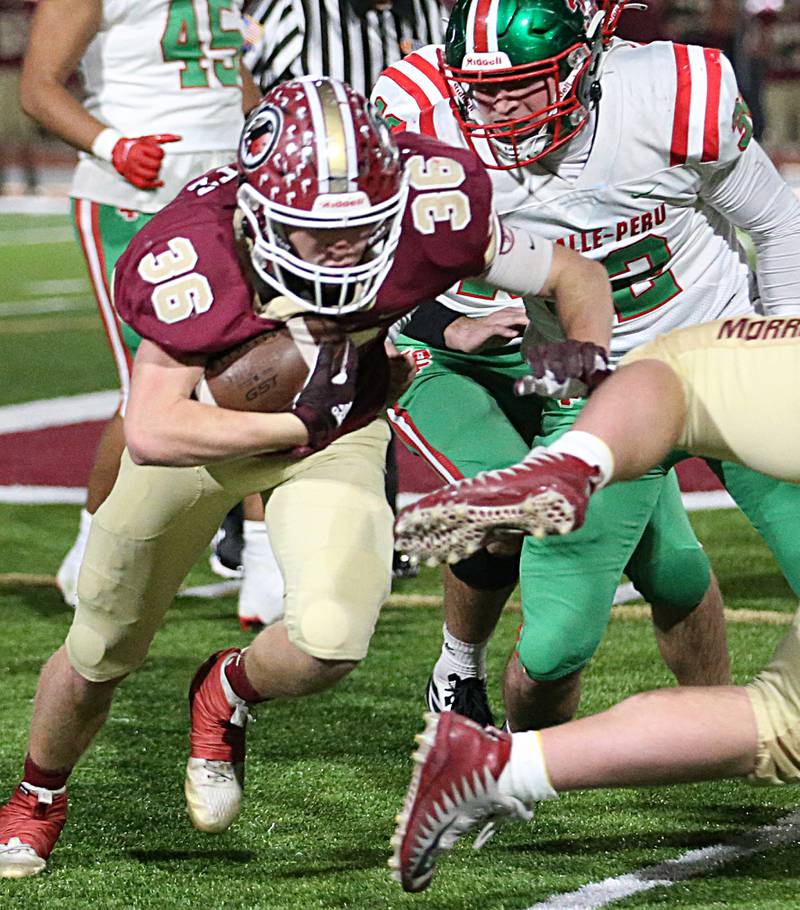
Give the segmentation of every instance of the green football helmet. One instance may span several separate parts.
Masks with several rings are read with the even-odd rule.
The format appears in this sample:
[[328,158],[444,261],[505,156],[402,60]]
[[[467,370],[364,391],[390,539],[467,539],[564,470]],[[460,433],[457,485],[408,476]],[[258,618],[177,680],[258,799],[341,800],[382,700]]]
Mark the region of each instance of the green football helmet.
[[[592,0],[456,0],[447,28],[444,53],[440,52],[439,60],[456,117],[468,142],[490,169],[512,169],[534,162],[567,142],[584,126],[590,107],[599,100],[600,90],[596,79],[600,55],[610,39],[625,1],[601,0],[600,5]],[[485,105],[500,92],[535,98],[522,115],[505,118],[499,106],[493,108],[491,118]],[[488,143],[489,156],[480,153],[481,139]]]

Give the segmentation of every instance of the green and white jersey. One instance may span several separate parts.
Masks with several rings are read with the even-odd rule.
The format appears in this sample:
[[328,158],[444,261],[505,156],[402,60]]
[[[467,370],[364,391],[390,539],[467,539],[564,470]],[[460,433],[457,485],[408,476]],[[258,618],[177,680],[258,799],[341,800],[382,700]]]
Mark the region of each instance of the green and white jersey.
[[243,122],[239,66],[242,42],[241,23],[242,0],[136,0],[104,0],[102,25],[81,59],[81,70],[86,91],[84,106],[94,117],[128,137],[166,132],[181,135],[181,141],[166,145],[161,174],[165,186],[153,191],[138,190],[122,178],[111,164],[82,153],[71,190],[73,196],[146,212],[155,212],[172,199],[190,178],[233,158]]
[[[505,171],[491,170],[495,207],[502,220],[572,248],[605,265],[612,283],[616,313],[612,341],[613,358],[673,328],[752,311],[757,293],[735,233],[735,226],[751,231],[758,257],[759,289],[766,310],[783,315],[800,309],[800,205],[752,137],[752,123],[728,61],[717,50],[660,42],[639,46],[617,40],[606,56],[601,78],[602,96],[596,115],[565,149],[524,168]],[[437,66],[436,47],[428,46],[384,71],[371,95],[393,128],[431,133],[447,143],[466,144],[451,110],[445,84]],[[462,284],[441,301],[464,313],[484,314],[470,309],[470,294],[492,295],[490,289]],[[477,141],[473,149],[487,162],[495,160]],[[498,297],[498,306],[509,305]]]

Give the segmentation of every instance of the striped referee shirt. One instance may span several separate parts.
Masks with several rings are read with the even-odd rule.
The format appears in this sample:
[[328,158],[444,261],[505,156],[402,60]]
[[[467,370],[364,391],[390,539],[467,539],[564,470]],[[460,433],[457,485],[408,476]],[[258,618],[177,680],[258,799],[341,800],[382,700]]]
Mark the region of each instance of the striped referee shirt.
[[[244,60],[262,91],[266,92],[277,82],[303,75],[325,75],[343,80],[368,98],[374,83],[384,68],[421,46],[443,42],[446,12],[438,0],[401,0],[389,11],[374,10],[366,0],[254,0],[246,10]],[[359,15],[358,7],[369,8]]]

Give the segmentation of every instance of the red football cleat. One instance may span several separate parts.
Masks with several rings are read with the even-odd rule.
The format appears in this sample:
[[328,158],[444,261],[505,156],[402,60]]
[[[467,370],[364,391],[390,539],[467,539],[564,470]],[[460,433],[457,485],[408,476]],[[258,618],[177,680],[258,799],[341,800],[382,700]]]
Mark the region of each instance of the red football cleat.
[[589,497],[599,478],[600,471],[574,456],[550,453],[541,448],[534,450],[521,462],[504,469],[485,471],[432,492],[401,511],[395,522],[396,547],[432,565],[442,562],[454,563],[466,558],[485,545],[487,536],[503,536],[516,533],[529,534],[540,538],[548,535],[565,534],[580,527],[583,523]]
[[530,819],[534,813],[519,800],[499,793],[497,782],[509,759],[512,742],[511,735],[492,727],[485,728],[453,712],[426,715],[426,729],[417,739],[419,747],[413,758],[417,762],[392,841],[393,855],[389,863],[395,877],[407,892],[421,892],[430,884],[439,855],[451,849],[460,837],[479,824],[486,826],[474,846],[479,849],[493,830],[492,821],[505,818]]
[[185,781],[187,810],[194,827],[209,833],[219,833],[230,827],[239,815],[243,793],[246,734],[249,706],[233,692],[223,671],[229,661],[238,659],[243,652],[237,647],[214,653],[197,671],[190,687],[189,698],[191,723],[190,742],[191,746]]
[[0,877],[16,878],[34,875],[42,872],[66,822],[67,806],[66,788],[54,791],[36,787],[23,782],[18,787],[9,801],[0,811]]

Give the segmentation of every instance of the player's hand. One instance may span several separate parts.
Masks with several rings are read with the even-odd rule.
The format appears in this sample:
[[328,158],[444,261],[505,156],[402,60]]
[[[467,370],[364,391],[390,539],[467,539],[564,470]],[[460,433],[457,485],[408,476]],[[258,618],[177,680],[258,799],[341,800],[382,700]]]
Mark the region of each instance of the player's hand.
[[416,373],[416,366],[410,353],[402,353],[392,342],[387,339],[385,345],[389,367],[389,389],[385,403],[390,407],[394,405],[405,391],[410,387]]
[[560,399],[583,397],[611,373],[606,349],[591,342],[567,341],[533,345],[526,351],[526,357],[532,373],[517,380],[514,387],[515,394],[520,395],[534,394],[545,397]]
[[346,335],[342,334],[336,338],[331,337],[322,342],[317,349],[316,362],[303,387],[296,397],[291,412],[297,416],[306,427],[309,437],[307,445],[295,448],[291,454],[301,457],[324,448],[330,443],[346,418],[352,406],[356,394],[357,348]]
[[140,189],[154,189],[164,185],[158,178],[164,153],[163,144],[179,141],[182,137],[174,134],[155,134],[130,138],[124,137],[119,139],[113,147],[111,161],[116,170],[130,183]]
[[522,336],[528,324],[528,319],[524,309],[517,307],[506,307],[482,317],[460,317],[448,325],[444,332],[444,338],[448,349],[468,353],[477,353],[483,350],[501,346],[513,339]]

